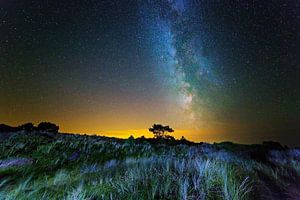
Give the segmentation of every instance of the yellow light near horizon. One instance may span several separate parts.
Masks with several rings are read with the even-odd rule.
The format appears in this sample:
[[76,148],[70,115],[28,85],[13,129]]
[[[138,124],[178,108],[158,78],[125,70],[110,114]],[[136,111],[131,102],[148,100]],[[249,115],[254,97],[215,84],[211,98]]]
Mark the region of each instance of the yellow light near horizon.
[[[224,131],[218,130],[209,129],[205,130],[175,130],[175,132],[169,134],[172,136],[176,138],[176,139],[180,139],[183,136],[187,139],[191,141],[198,142],[217,142],[224,141],[225,137],[224,139],[222,132]],[[137,138],[143,136],[147,138],[152,138],[153,134],[147,129],[135,129],[133,130],[112,130],[104,131],[96,133],[86,133],[84,134],[91,135],[96,135],[103,136],[120,138],[125,139],[131,136],[135,138]]]

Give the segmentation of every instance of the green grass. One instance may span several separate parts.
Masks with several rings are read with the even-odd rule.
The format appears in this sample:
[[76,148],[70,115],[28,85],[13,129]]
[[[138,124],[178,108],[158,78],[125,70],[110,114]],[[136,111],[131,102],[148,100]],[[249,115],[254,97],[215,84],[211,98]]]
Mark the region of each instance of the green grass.
[[[137,143],[131,139],[129,141],[113,139],[71,135],[57,135],[51,139],[38,134],[29,134],[19,133],[1,142],[0,149],[3,163],[8,159],[27,158],[33,160],[32,164],[0,168],[0,199],[66,199],[70,200],[97,199],[162,199],[179,200],[201,199],[216,200],[220,199],[231,200],[239,200],[261,198],[269,192],[278,193],[277,188],[288,198],[288,186],[299,183],[299,162],[298,157],[287,157],[287,162],[276,163],[253,160],[246,156],[241,156],[239,148],[230,143],[230,152],[214,145],[197,145],[191,146],[179,144],[175,145],[151,144],[149,142]],[[263,185],[267,190],[263,190],[259,185]],[[247,145],[241,148],[248,149]],[[293,173],[293,178],[288,177]]]

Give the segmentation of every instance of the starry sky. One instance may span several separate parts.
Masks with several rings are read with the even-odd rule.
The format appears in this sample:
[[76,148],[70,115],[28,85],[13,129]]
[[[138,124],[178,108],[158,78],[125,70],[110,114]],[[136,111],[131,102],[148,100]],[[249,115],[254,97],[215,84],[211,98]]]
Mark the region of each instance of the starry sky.
[[218,141],[231,141],[245,143],[259,143],[264,140],[278,141],[290,145],[299,145],[300,141],[297,100],[299,96],[297,80],[299,62],[298,49],[299,6],[296,0],[265,0],[233,1],[210,0],[130,0],[126,1],[104,0],[50,0],[1,0],[0,5],[0,123],[15,125],[30,122],[50,121],[59,124],[61,132],[94,133],[111,136],[122,137],[146,135],[151,136],[146,130],[154,123],[167,124],[174,128],[176,137],[183,135],[190,140],[211,142]]

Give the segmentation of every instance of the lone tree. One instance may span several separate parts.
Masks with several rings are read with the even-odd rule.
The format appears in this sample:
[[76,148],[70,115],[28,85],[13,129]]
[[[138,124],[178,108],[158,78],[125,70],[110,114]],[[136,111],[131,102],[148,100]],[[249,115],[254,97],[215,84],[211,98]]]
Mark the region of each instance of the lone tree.
[[59,128],[60,127],[55,124],[48,122],[42,122],[38,125],[37,129],[40,131],[49,132],[57,133],[59,129]]
[[166,126],[159,124],[154,124],[150,129],[149,127],[149,131],[153,133],[155,138],[159,139],[163,138],[164,139],[168,139],[171,137],[167,134],[173,132],[174,132],[174,130],[168,126]]

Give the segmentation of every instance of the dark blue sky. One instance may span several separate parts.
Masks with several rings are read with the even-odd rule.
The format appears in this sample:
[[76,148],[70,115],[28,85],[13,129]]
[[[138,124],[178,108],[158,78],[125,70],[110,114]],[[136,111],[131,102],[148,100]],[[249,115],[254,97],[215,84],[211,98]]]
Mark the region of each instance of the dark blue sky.
[[216,140],[233,140],[241,142],[256,142],[264,139],[277,140],[290,144],[295,144],[294,136],[300,141],[297,124],[297,93],[298,37],[297,32],[299,12],[299,6],[296,1],[240,1],[194,0],[112,1],[80,0],[64,1],[53,0],[11,1],[0,1],[0,121],[9,124],[17,124],[29,121],[37,122],[47,120],[57,122],[65,131],[88,132],[114,130],[143,129],[156,122],[169,124],[177,129],[200,131],[197,140],[201,140],[201,130],[213,130]]

